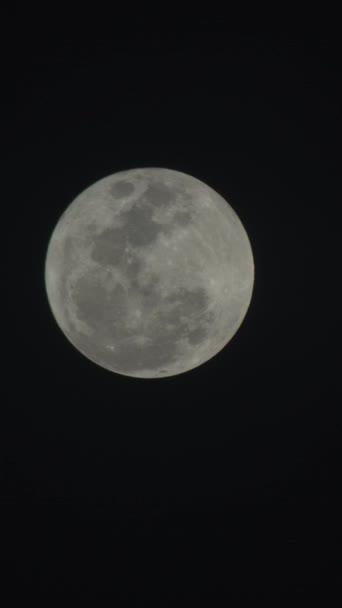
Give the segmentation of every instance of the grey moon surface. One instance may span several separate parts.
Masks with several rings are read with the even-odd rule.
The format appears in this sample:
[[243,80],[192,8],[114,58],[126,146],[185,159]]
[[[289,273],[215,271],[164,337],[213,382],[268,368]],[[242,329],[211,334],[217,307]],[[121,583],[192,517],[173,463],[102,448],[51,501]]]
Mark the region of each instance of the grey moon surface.
[[45,263],[45,283],[49,304],[58,325],[69,341],[89,360],[110,371],[127,376],[141,378],[161,378],[181,374],[199,366],[213,357],[227,345],[241,325],[251,301],[254,279],[254,262],[249,238],[238,216],[229,203],[210,187],[196,178],[177,171],[161,168],[143,168],[119,172],[101,179],[80,193],[65,210],[52,233],[48,246]]

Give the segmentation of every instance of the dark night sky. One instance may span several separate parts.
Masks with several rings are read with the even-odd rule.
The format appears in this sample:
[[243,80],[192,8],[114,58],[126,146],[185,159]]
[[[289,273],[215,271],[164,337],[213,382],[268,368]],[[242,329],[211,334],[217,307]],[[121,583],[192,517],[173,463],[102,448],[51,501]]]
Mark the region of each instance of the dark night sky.
[[[16,141],[18,145],[15,218],[8,233],[10,267],[9,322],[14,328],[8,407],[10,421],[2,449],[5,459],[4,499],[12,518],[9,558],[14,567],[14,586],[43,596],[117,600],[117,606],[218,606],[230,600],[284,600],[333,597],[339,574],[338,451],[340,447],[337,333],[341,310],[338,300],[340,278],[341,132],[338,45],[332,34],[233,35],[222,28],[153,35],[137,32],[80,45],[67,40],[42,45],[32,42],[22,53],[17,71]],[[228,198],[248,231],[255,258],[255,288],[249,312],[232,342],[212,360],[183,376],[147,381],[112,374],[90,362],[73,348],[56,325],[46,300],[43,271],[48,240],[61,213],[79,192],[109,173],[140,166],[162,166],[192,174]]]

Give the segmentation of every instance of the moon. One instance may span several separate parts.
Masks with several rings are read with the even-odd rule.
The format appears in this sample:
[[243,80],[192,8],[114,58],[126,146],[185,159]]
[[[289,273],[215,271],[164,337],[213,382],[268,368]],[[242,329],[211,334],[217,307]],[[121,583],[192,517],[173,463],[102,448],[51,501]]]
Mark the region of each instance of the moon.
[[101,179],[80,193],[65,210],[54,229],[48,245],[45,263],[45,283],[48,302],[58,325],[72,345],[89,360],[112,372],[136,378],[159,378],[173,376],[192,370],[212,358],[226,346],[240,327],[250,304],[254,281],[254,263],[250,241],[240,219],[229,203],[210,187],[191,175],[163,168],[141,168],[118,172]]

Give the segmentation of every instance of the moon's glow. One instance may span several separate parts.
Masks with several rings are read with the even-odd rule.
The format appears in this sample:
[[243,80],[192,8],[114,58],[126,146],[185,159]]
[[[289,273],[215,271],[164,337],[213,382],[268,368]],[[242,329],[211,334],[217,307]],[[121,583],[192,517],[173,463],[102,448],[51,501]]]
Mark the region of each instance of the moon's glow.
[[240,220],[229,204],[216,192],[194,177],[176,171],[154,168],[129,170],[106,177],[83,191],[69,206],[59,220],[51,237],[46,257],[45,276],[48,299],[57,323],[71,343],[88,358],[106,369],[129,376],[152,378],[175,375],[197,367],[218,353],[233,337],[244,318],[251,300],[254,277],[253,257],[249,240]]

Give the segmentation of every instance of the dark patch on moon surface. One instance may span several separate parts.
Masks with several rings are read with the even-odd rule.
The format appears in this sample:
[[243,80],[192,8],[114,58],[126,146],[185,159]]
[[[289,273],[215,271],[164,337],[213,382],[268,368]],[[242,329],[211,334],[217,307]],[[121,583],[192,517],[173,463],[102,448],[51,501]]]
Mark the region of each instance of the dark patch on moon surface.
[[122,181],[118,181],[112,185],[111,184],[110,191],[111,195],[115,198],[120,198],[124,197],[129,196],[133,193],[135,189],[133,184],[131,182],[124,180],[120,180]]
[[91,258],[101,266],[111,266],[120,269],[129,280],[134,281],[143,267],[143,263],[132,249],[129,254],[125,250],[129,245],[128,235],[118,228],[109,228],[104,230],[101,234],[93,238]]
[[152,220],[152,211],[148,208],[140,207],[136,204],[129,210],[121,214],[124,224],[120,227],[108,228],[104,229],[101,233],[93,237],[92,250],[92,259],[101,265],[106,264],[116,266],[120,264],[126,254],[125,247],[143,247],[151,244],[156,241],[158,234],[164,230],[163,226]]
[[156,306],[157,307],[161,300],[161,297],[159,287],[160,283],[159,279],[155,276],[151,276],[146,280],[142,280],[141,276],[136,275],[131,282],[130,290],[133,297],[138,294],[141,306],[147,314]]
[[175,314],[186,316],[189,318],[196,318],[199,314],[203,314],[210,302],[210,298],[204,288],[198,287],[191,290],[181,287],[175,293],[171,294],[166,298],[166,302],[171,305],[171,310],[175,311]]
[[186,337],[190,345],[192,346],[201,344],[208,336],[208,330],[204,326],[200,326],[188,332]]
[[92,272],[79,278],[76,283],[72,293],[72,297],[76,305],[78,313],[78,317],[92,329],[99,336],[111,336],[116,337],[119,329],[126,315],[127,305],[127,298],[124,288],[118,283],[111,293]]
[[152,213],[150,209],[136,205],[135,204],[125,215],[126,223],[123,229],[127,235],[127,240],[129,244],[135,247],[142,247],[150,244],[156,241],[158,235],[162,230],[161,226],[152,219]]
[[174,215],[173,220],[177,225],[182,226],[186,226],[190,224],[192,220],[191,214],[189,212],[181,210],[182,211],[176,211]]
[[168,206],[174,198],[174,193],[164,183],[160,182],[151,182],[148,186],[144,194],[144,202],[151,205],[161,207]]
[[138,257],[136,253],[132,253],[130,258],[125,257],[120,265],[120,269],[124,275],[130,282],[130,284],[135,281],[140,272],[144,265],[142,261]]
[[92,251],[91,256],[94,261],[101,265],[111,265],[115,266],[120,264],[125,254],[125,248],[127,244],[127,235],[124,230],[116,228],[106,228],[97,236],[92,237]]

